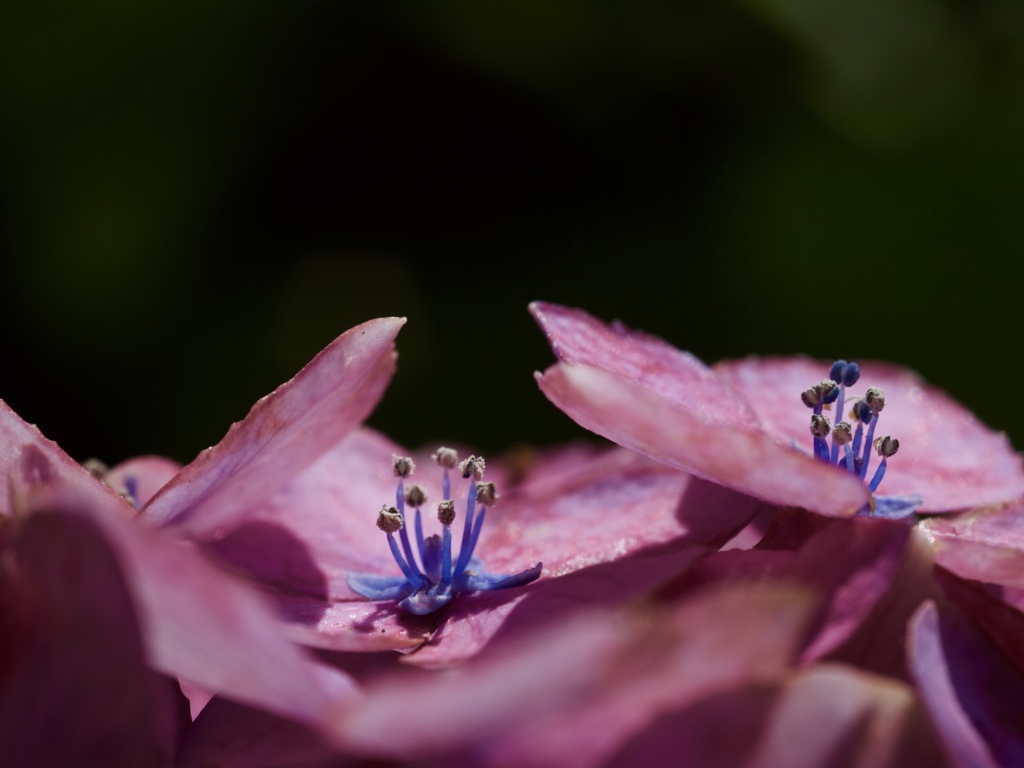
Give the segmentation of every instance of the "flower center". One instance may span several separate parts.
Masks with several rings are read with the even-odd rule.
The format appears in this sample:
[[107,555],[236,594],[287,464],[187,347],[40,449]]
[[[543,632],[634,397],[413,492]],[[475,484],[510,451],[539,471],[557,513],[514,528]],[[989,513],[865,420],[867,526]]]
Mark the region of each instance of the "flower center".
[[[886,473],[887,460],[899,450],[899,441],[888,435],[875,439],[876,428],[885,405],[885,393],[879,388],[868,388],[863,396],[855,400],[848,414],[849,421],[840,420],[833,426],[824,411],[831,410],[834,403],[837,420],[842,418],[847,396],[846,388],[855,385],[860,377],[860,369],[856,363],[838,360],[830,367],[829,376],[801,393],[802,402],[812,410],[810,429],[813,440],[813,454],[816,459],[856,475],[866,483],[872,498],[867,513],[875,514],[877,500],[873,495],[879,487]],[[919,496],[905,497],[888,497],[899,507],[899,511],[886,509],[885,516],[906,516],[922,502]],[[867,481],[872,448],[880,459],[871,479]],[[828,440],[831,435],[831,446]]]
[[[412,458],[393,456],[393,468],[398,480],[394,506],[384,506],[378,514],[377,525],[386,534],[392,555],[403,575],[401,579],[349,573],[348,584],[354,591],[371,599],[403,598],[399,605],[412,613],[427,614],[449,602],[455,594],[465,591],[501,589],[527,584],[540,576],[541,564],[514,575],[498,575],[485,572],[479,559],[474,556],[488,508],[494,505],[498,497],[493,483],[482,482],[486,463],[482,457],[471,456],[460,463],[454,449],[442,447],[432,456],[442,469],[442,499],[437,508],[437,517],[442,527],[442,534],[424,537],[421,509],[427,502],[426,492],[416,484],[404,485],[415,469]],[[456,504],[452,498],[450,472],[455,468],[468,483],[461,541],[457,557],[453,558],[451,527],[456,517]],[[414,510],[415,550],[408,534],[406,506]]]

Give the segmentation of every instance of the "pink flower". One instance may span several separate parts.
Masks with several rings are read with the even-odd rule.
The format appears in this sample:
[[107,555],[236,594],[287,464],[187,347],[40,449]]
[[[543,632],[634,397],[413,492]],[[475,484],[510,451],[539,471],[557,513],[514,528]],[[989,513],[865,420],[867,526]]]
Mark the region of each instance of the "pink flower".
[[[560,361],[536,377],[543,392],[559,407],[586,428],[662,462],[782,506],[797,506],[829,516],[845,516],[873,510],[867,463],[874,459],[866,452],[863,474],[844,471],[846,459],[816,460],[803,394],[828,377],[831,365],[802,358],[750,358],[708,366],[652,336],[628,330],[620,324],[606,325],[582,311],[537,302],[530,306]],[[887,506],[876,497],[874,506],[886,514],[907,512],[915,495],[924,499],[916,509],[922,513],[950,512],[1014,499],[1024,493],[1024,472],[1019,458],[1003,435],[988,430],[964,408],[911,373],[888,364],[861,363],[859,382],[885,393],[869,429],[880,423],[881,433],[899,438],[899,452],[881,483],[898,501]],[[827,416],[828,398],[814,407],[815,415]]]
[[251,588],[213,567],[198,551],[143,523],[158,521],[173,532],[186,520],[199,520],[211,532],[238,524],[257,501],[274,492],[360,423],[380,397],[394,369],[393,340],[403,320],[389,319],[368,322],[343,334],[288,383],[255,405],[245,421],[233,427],[223,441],[164,483],[170,467],[166,461],[151,459],[136,463],[137,473],[122,475],[128,495],[146,494],[163,484],[140,523],[131,507],[0,402],[0,515],[27,514],[57,503],[91,519],[110,541],[132,591],[141,624],[149,664],[176,677],[306,722],[328,727],[331,712],[353,694],[351,679],[312,661],[286,638],[281,622]]

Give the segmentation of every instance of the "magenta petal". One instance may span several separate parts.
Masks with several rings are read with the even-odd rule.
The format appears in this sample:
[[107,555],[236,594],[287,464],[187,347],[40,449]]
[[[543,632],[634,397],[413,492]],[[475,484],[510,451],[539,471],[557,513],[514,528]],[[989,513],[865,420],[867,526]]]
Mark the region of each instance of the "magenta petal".
[[974,628],[952,612],[938,610],[932,601],[921,606],[909,625],[908,652],[910,667],[921,696],[943,742],[957,766],[1004,766],[1024,764],[1024,744],[1020,724],[1020,714],[1024,709],[1024,674]]
[[699,413],[678,407],[641,384],[593,367],[555,364],[537,379],[546,396],[580,425],[647,456],[734,489],[782,506],[798,506],[830,516],[851,516],[868,502],[868,491],[859,480],[778,443],[757,429],[706,421]]
[[394,340],[405,320],[401,318],[375,319],[347,331],[322,351],[293,378],[256,403],[243,421],[234,424],[218,445],[204,451],[158,492],[143,511],[144,516],[155,523],[174,525],[187,535],[204,536],[244,519],[249,509],[282,487],[364,420],[379,400],[395,369]]
[[942,566],[964,578],[1007,586],[1024,590],[1024,500],[1019,499],[1001,508],[977,510],[951,515],[926,519],[919,526],[934,543],[936,561]]
[[139,523],[126,503],[0,402],[0,501],[12,498],[22,515],[59,503],[95,522],[110,542],[134,598],[150,665],[206,688],[309,723],[326,724],[332,710],[353,696],[353,683],[341,673],[313,662],[284,636],[282,626],[265,602],[246,585],[212,566],[195,548]]
[[[892,435],[900,440],[899,453],[889,461],[888,471],[879,492],[885,495],[920,494],[925,501],[919,512],[944,512],[995,503],[1018,497],[1024,492],[1024,471],[1021,460],[1004,434],[992,430],[944,392],[928,384],[911,371],[890,364],[860,361],[861,378],[848,394],[862,394],[867,387],[880,387],[886,394],[886,404],[878,422],[878,435]],[[720,363],[714,366],[715,375],[749,400],[763,428],[781,442],[810,446],[807,431],[808,411],[797,394],[823,377],[829,366],[827,362],[798,357],[794,358],[751,358]]]
[[178,743],[177,700],[164,680],[147,668],[131,599],[113,552],[95,525],[88,519],[55,511],[43,511],[22,522],[0,569],[0,694],[0,754],[5,765],[99,766],[122,765],[170,765]]

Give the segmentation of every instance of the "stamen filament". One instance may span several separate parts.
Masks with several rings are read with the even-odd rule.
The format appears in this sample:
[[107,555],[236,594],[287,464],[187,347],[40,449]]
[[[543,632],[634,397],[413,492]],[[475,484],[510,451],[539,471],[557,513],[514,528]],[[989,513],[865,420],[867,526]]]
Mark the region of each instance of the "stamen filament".
[[850,445],[848,444],[843,446],[845,454],[845,462],[847,470],[853,473],[855,470],[855,457]]
[[480,507],[479,513],[476,518],[472,534],[472,537],[463,563],[463,553],[460,550],[459,566],[456,572],[456,576],[461,576],[466,570],[474,552],[482,529],[486,514],[486,507]]
[[420,554],[421,564],[422,562],[425,571],[427,569],[426,559],[424,553],[425,542],[424,538],[421,513],[419,508],[416,508],[414,522],[415,533],[418,550]]
[[451,550],[452,540],[451,529],[450,525],[443,525],[441,551],[441,580],[440,585],[442,590],[450,586],[452,579],[452,554]]
[[861,458],[862,462],[860,469],[859,475],[862,480],[865,479],[868,467],[875,428],[879,419],[879,414],[875,413],[870,423],[863,447]]
[[[845,393],[845,384],[840,383],[839,388],[839,394],[836,403],[836,421],[838,422],[843,420]],[[839,455],[839,444],[833,436],[830,454],[830,463],[834,465],[838,465]]]
[[398,545],[392,533],[387,533],[387,539],[393,556],[406,578],[410,581],[421,586],[425,585],[426,580],[422,575],[412,569],[403,557]]
[[459,555],[456,567],[456,573],[461,574],[465,569],[470,558],[471,550],[470,544],[474,525],[474,514],[476,506],[476,481],[471,481],[466,504],[466,512],[462,538]]
[[442,499],[451,499],[451,486],[448,468],[445,468],[443,473],[442,488]]
[[819,459],[825,462],[829,462],[829,451],[827,442],[824,438],[814,437],[813,439],[815,456]]
[[416,575],[422,577],[414,557],[407,531],[405,512],[405,496],[403,479],[399,478],[396,493],[396,507],[402,518],[403,525],[399,532],[404,552],[410,567],[415,571]]
[[874,493],[880,484],[886,472],[887,463],[887,459],[883,457],[873,476],[873,477],[868,486],[870,492]]

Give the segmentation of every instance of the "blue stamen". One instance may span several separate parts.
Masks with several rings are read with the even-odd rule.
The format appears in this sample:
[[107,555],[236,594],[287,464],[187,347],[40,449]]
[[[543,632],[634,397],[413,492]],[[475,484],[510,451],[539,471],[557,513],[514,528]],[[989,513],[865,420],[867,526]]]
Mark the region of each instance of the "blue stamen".
[[[451,524],[455,518],[454,504],[448,497],[438,505],[438,518],[442,525],[442,535],[423,536],[419,501],[411,495],[408,502],[416,508],[415,529],[423,573],[418,570],[408,547],[408,537],[405,533],[405,497],[403,483],[399,481],[395,508],[384,507],[379,514],[377,525],[387,534],[389,548],[404,577],[351,573],[346,576],[349,589],[372,600],[399,600],[398,607],[421,616],[436,611],[462,592],[513,588],[530,583],[541,575],[542,562],[517,574],[496,574],[487,572],[474,554],[486,516],[486,508],[498,498],[493,483],[477,483],[484,473],[484,459],[471,456],[460,469],[470,482],[462,540],[458,561],[453,565]],[[446,496],[450,496],[450,483],[447,470],[457,462],[457,454],[451,449],[441,448],[434,458],[445,470],[443,484]],[[417,499],[424,498],[422,490],[412,486],[409,493]],[[411,473],[411,460],[406,459],[404,472],[400,478]],[[400,531],[404,540],[401,547],[393,534]],[[396,475],[400,470],[401,457],[395,457]]]
[[[880,415],[885,405],[885,394],[881,389],[869,387],[862,398],[853,403],[851,421],[857,421],[855,431],[849,422],[842,421],[846,398],[846,388],[860,381],[860,369],[858,364],[837,359],[829,368],[829,380],[824,380],[801,392],[802,403],[813,409],[810,428],[813,439],[813,457],[857,476],[865,485],[871,496],[870,502],[858,511],[858,515],[891,518],[907,517],[923,503],[919,495],[895,496],[874,496],[887,473],[888,459],[899,450],[899,439],[887,435],[876,442],[874,437]],[[836,401],[835,427],[831,428],[826,418],[821,415],[824,406]],[[868,483],[866,481],[872,449],[876,449],[881,460]],[[830,445],[827,440],[830,431],[832,440]]]
[[419,572],[416,561],[414,557],[407,531],[405,512],[405,496],[403,479],[399,478],[396,493],[396,508],[401,516],[403,525],[399,532],[404,552],[410,566],[418,575],[423,576]]
[[470,543],[472,537],[474,521],[474,512],[476,505],[476,482],[471,482],[468,496],[466,504],[466,510],[463,531],[458,560],[456,567],[456,572],[460,574],[464,571],[468,563],[471,550]]
[[416,507],[414,521],[415,535],[417,543],[417,547],[420,554],[421,562],[423,565],[424,571],[428,570],[425,554],[424,545],[424,538],[421,513],[419,508]]
[[878,420],[877,415],[870,423],[863,447],[861,458],[861,465],[859,469],[859,475],[862,480],[865,479],[868,467],[871,449],[873,441],[873,436]]
[[[836,422],[842,421],[845,396],[845,385],[840,382],[836,411]],[[833,436],[830,454],[830,464],[838,464],[840,443]],[[847,365],[845,361],[838,361],[833,366],[833,371],[840,362],[845,366]]]
[[486,507],[481,507],[476,518],[472,535],[465,558],[460,550],[459,565],[455,576],[462,576],[471,561],[473,553],[475,550],[486,515]]
[[872,478],[868,486],[869,491],[873,493],[878,487],[885,475],[887,464],[887,459],[883,457]]
[[813,437],[815,457],[824,462],[829,463],[829,451],[827,443],[825,439],[820,437]]
[[845,459],[845,465],[847,470],[853,474],[855,471],[855,459],[853,451],[849,445],[844,445]]
[[446,589],[450,587],[452,579],[452,556],[451,547],[452,539],[450,525],[443,525],[441,552],[441,578],[440,585]]
[[419,573],[414,571],[404,559],[398,545],[392,533],[388,533],[387,537],[390,549],[394,558],[408,581],[422,586],[426,580]]
[[448,468],[445,468],[443,473],[442,488],[442,499],[451,499],[451,486]]

